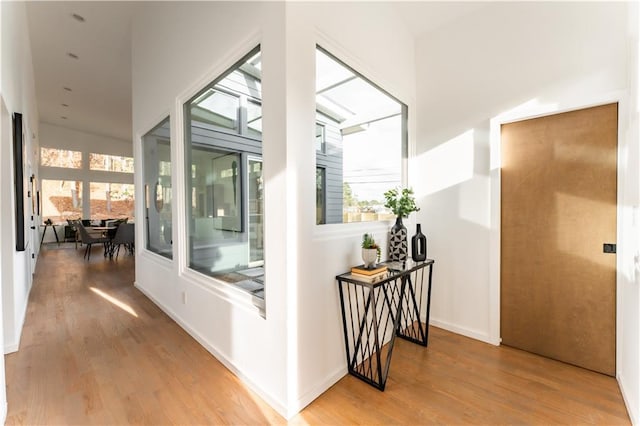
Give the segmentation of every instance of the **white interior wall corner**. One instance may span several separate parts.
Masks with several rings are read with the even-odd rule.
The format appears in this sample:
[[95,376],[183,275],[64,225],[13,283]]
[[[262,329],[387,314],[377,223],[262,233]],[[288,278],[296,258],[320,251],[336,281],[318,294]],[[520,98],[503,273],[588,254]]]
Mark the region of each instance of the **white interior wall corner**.
[[293,82],[287,86],[287,128],[288,177],[294,186],[297,207],[294,242],[297,246],[297,273],[290,285],[297,286],[297,316],[296,371],[297,383],[291,394],[292,412],[300,410],[327,389],[346,373],[344,346],[340,315],[340,308],[335,277],[359,261],[359,245],[362,232],[380,232],[382,242],[389,226],[381,223],[327,225],[315,226],[315,199],[312,195],[315,175],[315,151],[312,143],[315,118],[315,43],[321,46],[409,106],[411,115],[415,105],[415,70],[414,39],[385,3],[287,3],[287,46],[288,80]]

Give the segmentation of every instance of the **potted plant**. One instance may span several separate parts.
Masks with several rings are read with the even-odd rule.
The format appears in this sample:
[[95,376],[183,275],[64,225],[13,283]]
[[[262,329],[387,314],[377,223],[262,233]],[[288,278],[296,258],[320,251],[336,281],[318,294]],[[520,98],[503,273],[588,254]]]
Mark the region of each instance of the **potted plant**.
[[408,252],[407,237],[407,231],[402,222],[402,217],[408,217],[410,213],[419,211],[411,188],[395,188],[384,192],[385,202],[385,207],[389,208],[396,216],[396,221],[390,232],[389,251],[389,259],[392,261],[406,261]]
[[407,217],[412,212],[421,210],[416,206],[415,199],[413,195],[413,190],[410,188],[405,188],[401,190],[395,188],[384,192],[385,202],[385,207],[389,208],[398,218]]
[[371,234],[365,233],[362,239],[362,256],[364,263],[364,268],[371,268],[375,267],[376,262],[380,262],[380,248]]

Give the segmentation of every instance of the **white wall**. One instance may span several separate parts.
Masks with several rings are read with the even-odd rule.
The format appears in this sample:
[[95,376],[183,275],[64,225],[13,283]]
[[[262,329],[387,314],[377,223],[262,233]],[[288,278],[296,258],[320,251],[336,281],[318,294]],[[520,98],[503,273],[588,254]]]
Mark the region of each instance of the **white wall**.
[[[138,248],[135,284],[161,306],[206,347],[286,417],[295,413],[346,373],[343,340],[335,276],[359,261],[359,242],[363,232],[370,231],[384,241],[388,223],[315,226],[315,154],[314,150],[315,106],[315,46],[317,42],[412,107],[415,90],[415,68],[412,39],[393,17],[388,5],[376,3],[236,3],[156,3],[140,11],[133,27],[133,99],[135,159],[140,158],[139,138],[171,112],[174,189],[174,263]],[[250,50],[259,41],[263,49],[263,133],[265,190],[266,312],[265,318],[239,293],[185,269],[185,211],[178,207],[184,204],[184,185],[182,103]],[[143,182],[137,178],[138,193]]]
[[[290,279],[293,291],[297,292],[290,301],[296,310],[297,324],[288,324],[297,352],[290,376],[296,379],[292,391],[297,397],[291,401],[296,409],[302,408],[346,373],[346,367],[339,298],[335,276],[348,270],[352,266],[361,262],[360,243],[363,232],[373,232],[385,251],[390,223],[367,223],[315,225],[315,149],[312,143],[315,119],[315,43],[321,46],[409,106],[410,122],[415,122],[415,79],[414,42],[403,23],[394,19],[395,13],[388,3],[292,3],[287,7],[287,52],[290,66],[287,72],[288,79],[296,83],[288,88],[287,122],[288,134],[288,178],[291,186],[287,198],[295,207],[291,215],[296,218],[287,222],[295,231],[288,244],[296,248],[296,256],[287,260],[297,266]],[[410,128],[410,145],[413,145],[414,131]],[[408,230],[412,231],[412,225],[407,223]]]
[[[0,336],[0,345],[4,346],[5,352],[17,350],[25,314],[34,263],[29,255],[37,252],[37,235],[27,233],[27,249],[23,252],[15,252],[15,211],[13,184],[13,156],[11,123],[10,114],[17,112],[22,113],[26,126],[27,169],[25,175],[38,174],[37,167],[33,167],[33,153],[38,151],[38,117],[35,100],[35,89],[25,6],[23,2],[1,2],[0,7],[0,40],[1,44],[0,77],[0,88],[2,116],[0,132],[0,179],[3,184],[0,190],[0,270],[0,285],[2,289],[2,326]],[[4,365],[4,357],[0,361],[0,420],[6,418],[6,399]]]
[[[33,168],[34,154],[38,149],[38,118],[35,100],[35,89],[25,7],[24,3],[12,2],[8,3],[2,2],[2,60],[1,89],[2,97],[9,113],[21,112],[25,123],[25,143],[27,155],[27,168],[24,172],[26,185],[31,173],[38,175],[37,167]],[[37,234],[26,232],[26,250],[22,252],[15,252],[15,204],[13,185],[5,185],[2,189],[2,204],[0,225],[2,234],[2,274],[4,344],[5,352],[17,350],[26,308],[28,295],[32,279],[31,271],[33,266],[31,255],[37,253]],[[5,138],[12,133],[3,130],[2,150],[3,174],[2,182],[13,182],[13,157],[12,138]],[[34,217],[34,221],[26,221],[27,226],[38,223],[38,219]],[[25,200],[25,209],[29,208],[29,200]]]
[[[51,179],[82,181],[82,200],[90,200],[90,182],[102,182],[134,184],[133,174],[91,170],[89,168],[89,153],[95,153],[131,157],[133,156],[133,147],[132,142],[75,130],[47,123],[41,121],[39,139],[41,147],[64,149],[82,152],[82,169],[47,167],[39,167],[40,179]],[[90,202],[83,202],[83,218],[90,218]],[[44,243],[56,241],[53,232],[48,231],[44,239]],[[56,227],[60,239],[64,234],[64,225]],[[45,215],[42,220],[47,220]]]
[[618,290],[618,306],[620,321],[617,332],[622,339],[623,346],[618,352],[617,364],[618,372],[617,377],[625,399],[633,424],[640,424],[640,257],[638,253],[640,249],[640,93],[640,4],[632,1],[629,5],[628,36],[628,73],[627,78],[629,87],[627,145],[628,165],[624,182],[624,197],[625,227],[620,234],[633,257],[626,255],[621,272],[622,276]]
[[[499,342],[499,157],[499,126],[504,121],[609,102],[620,101],[620,126],[618,276],[618,377],[632,414],[638,422],[638,278],[632,274],[637,248],[638,230],[631,213],[638,205],[638,173],[637,94],[629,99],[629,80],[637,81],[637,66],[628,68],[627,3],[489,3],[484,7],[418,39],[416,48],[418,101],[418,119],[416,161],[418,168],[425,171],[415,186],[422,210],[417,215],[429,240],[429,256],[436,259],[432,311],[433,323],[457,332],[495,344]],[[635,45],[637,51],[637,21]]]
[[[184,271],[186,246],[185,228],[184,192],[175,190],[184,187],[182,104],[260,42],[263,54],[263,109],[265,197],[265,214],[268,228],[273,235],[285,235],[286,204],[281,196],[285,191],[284,87],[286,83],[283,71],[284,45],[284,5],[276,3],[251,3],[205,2],[197,3],[157,2],[142,8],[133,22],[132,68],[134,149],[136,161],[136,192],[142,192],[140,137],[171,113],[173,197],[174,263],[144,251],[136,255],[136,284],[219,359],[281,413],[287,414],[287,359],[286,320],[287,316],[286,247],[281,239],[266,239],[267,284],[269,291],[266,302],[267,315],[264,319],[247,298],[191,271]],[[138,227],[138,251],[143,247],[141,232],[143,227]],[[137,215],[141,217],[141,204],[138,198]]]

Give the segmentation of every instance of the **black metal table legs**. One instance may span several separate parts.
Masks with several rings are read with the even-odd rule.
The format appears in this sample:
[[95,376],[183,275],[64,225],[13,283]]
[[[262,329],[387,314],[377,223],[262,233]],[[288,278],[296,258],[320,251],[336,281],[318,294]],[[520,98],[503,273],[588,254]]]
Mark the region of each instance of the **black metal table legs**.
[[[348,369],[349,373],[383,391],[385,387],[396,336],[424,346],[428,345],[428,329],[432,271],[433,260],[431,260],[401,271],[392,271],[386,279],[377,283],[369,283],[361,281],[349,274],[344,274],[337,277],[338,282]],[[428,281],[424,280],[426,267],[428,267]]]

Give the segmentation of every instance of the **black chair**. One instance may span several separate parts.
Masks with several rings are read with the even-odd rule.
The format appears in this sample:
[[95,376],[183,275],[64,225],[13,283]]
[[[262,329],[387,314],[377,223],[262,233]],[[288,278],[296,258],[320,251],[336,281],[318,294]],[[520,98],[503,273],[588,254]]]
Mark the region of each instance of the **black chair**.
[[85,227],[82,223],[78,223],[78,229],[81,238],[81,242],[87,245],[84,256],[88,261],[90,258],[92,244],[103,244],[105,251],[105,257],[108,252],[108,246],[111,240],[107,237],[94,237],[89,234]]
[[131,254],[135,253],[134,252],[135,228],[135,224],[123,223],[118,226],[115,236],[111,242],[111,248],[110,257],[114,257],[113,256],[115,250],[116,260],[121,246],[124,245],[126,250]]
[[79,241],[78,223],[80,222],[80,219],[75,220],[67,219],[68,224],[69,225],[65,226],[64,233],[65,231],[64,240],[65,242],[70,241],[68,240],[75,242],[75,247],[77,250],[77,245]]

